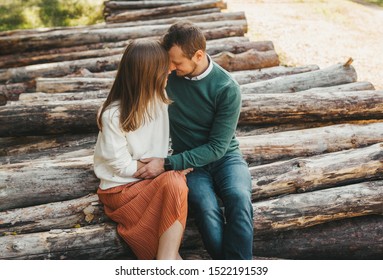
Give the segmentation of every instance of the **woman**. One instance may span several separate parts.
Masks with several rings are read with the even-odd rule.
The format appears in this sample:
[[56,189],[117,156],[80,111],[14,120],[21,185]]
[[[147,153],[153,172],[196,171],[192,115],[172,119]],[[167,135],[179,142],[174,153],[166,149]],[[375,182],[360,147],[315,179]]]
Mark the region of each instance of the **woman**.
[[169,128],[167,106],[170,102],[166,95],[165,88],[169,71],[169,60],[167,52],[163,49],[159,42],[146,40],[137,40],[131,42],[127,47],[122,57],[113,86],[106,100],[100,109],[97,119],[100,130],[95,148],[94,161],[94,172],[101,182],[97,192],[100,200],[103,204],[106,215],[118,223],[117,230],[119,234],[130,247],[139,259],[181,259],[178,252],[185,227],[187,212],[187,190],[185,174],[189,171],[178,172],[174,171],[165,172],[153,179],[147,179],[141,180],[133,177],[133,173],[146,164],[139,160],[150,157],[166,157],[168,152],[169,138]]

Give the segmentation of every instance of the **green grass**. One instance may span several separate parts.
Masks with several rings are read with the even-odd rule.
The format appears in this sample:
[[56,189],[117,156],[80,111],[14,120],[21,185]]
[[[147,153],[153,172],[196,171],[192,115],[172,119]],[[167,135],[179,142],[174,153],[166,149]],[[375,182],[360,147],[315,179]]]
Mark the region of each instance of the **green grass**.
[[378,5],[379,6],[383,7],[383,0],[365,0],[365,2],[366,2]]
[[45,27],[65,26],[88,25],[104,21],[102,13],[103,9],[103,0],[2,0],[0,6],[0,31],[17,29],[21,29]]

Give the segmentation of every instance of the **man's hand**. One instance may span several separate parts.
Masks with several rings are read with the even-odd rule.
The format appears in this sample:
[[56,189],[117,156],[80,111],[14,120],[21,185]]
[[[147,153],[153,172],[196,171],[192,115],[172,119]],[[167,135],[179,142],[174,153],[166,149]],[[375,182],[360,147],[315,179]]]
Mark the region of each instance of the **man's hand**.
[[133,174],[133,177],[143,179],[151,179],[157,176],[165,171],[164,168],[164,159],[162,158],[148,158],[144,159],[141,159],[139,162],[146,164],[144,166],[140,168],[140,163],[138,166],[139,169]]

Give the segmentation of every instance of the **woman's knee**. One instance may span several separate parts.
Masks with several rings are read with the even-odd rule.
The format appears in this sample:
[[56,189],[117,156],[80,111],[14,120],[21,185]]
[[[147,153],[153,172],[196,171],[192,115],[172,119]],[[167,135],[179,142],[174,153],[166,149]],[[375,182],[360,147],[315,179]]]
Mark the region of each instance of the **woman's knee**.
[[179,195],[187,196],[188,191],[188,187],[187,187],[185,175],[184,175],[177,171],[167,171],[160,175],[162,176],[160,186],[170,192],[177,192],[181,194]]

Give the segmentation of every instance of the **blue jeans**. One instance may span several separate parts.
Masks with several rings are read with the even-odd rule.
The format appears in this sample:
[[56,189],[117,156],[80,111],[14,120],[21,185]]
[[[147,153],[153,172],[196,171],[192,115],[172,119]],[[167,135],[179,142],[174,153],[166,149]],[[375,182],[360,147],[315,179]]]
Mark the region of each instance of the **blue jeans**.
[[[217,161],[200,168],[195,168],[195,170],[187,175],[187,184],[189,188],[188,202],[191,210],[196,220],[197,226],[206,249],[213,259],[252,259],[253,233],[253,210],[251,202],[251,176],[247,165],[240,154],[234,153],[226,155]],[[216,197],[219,197],[223,204],[224,210],[223,212]]]

